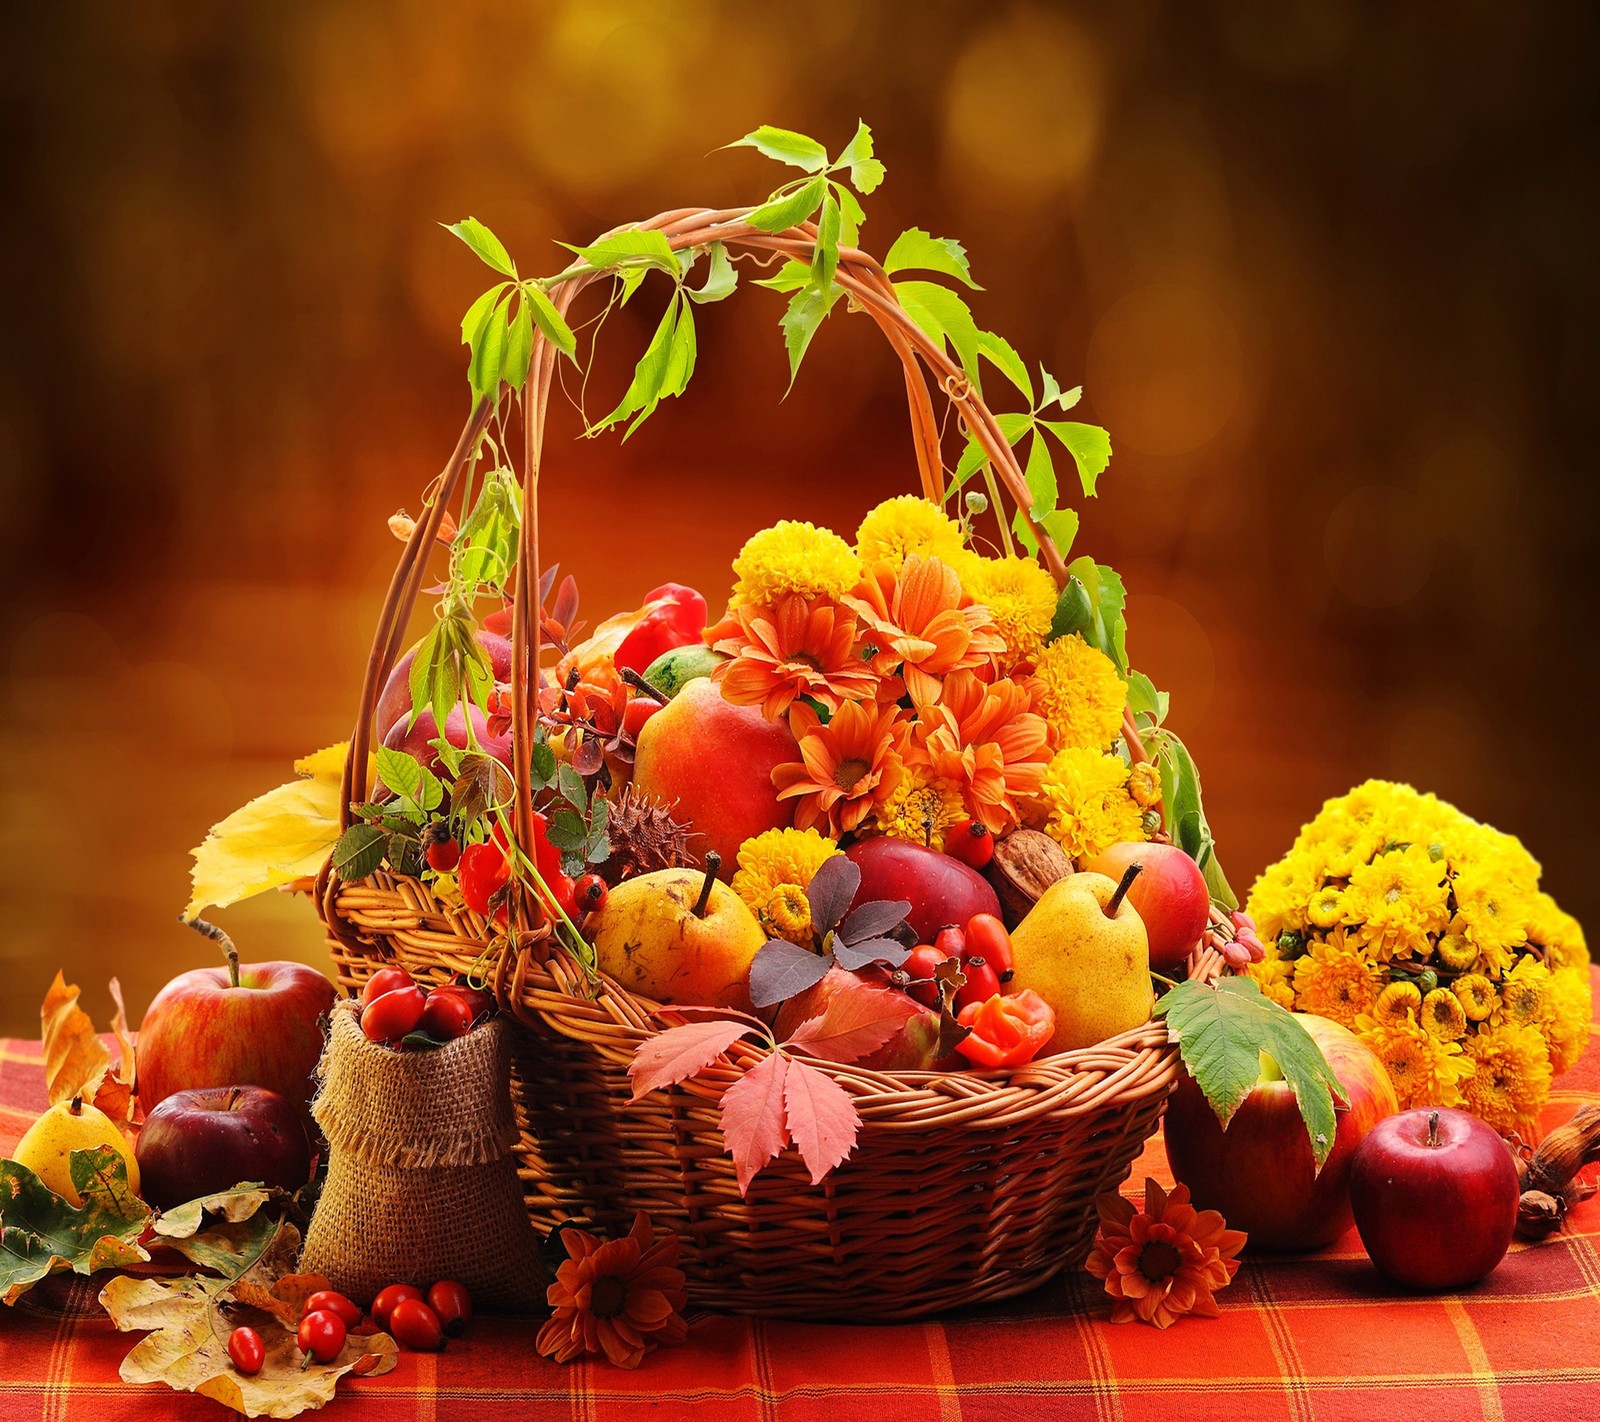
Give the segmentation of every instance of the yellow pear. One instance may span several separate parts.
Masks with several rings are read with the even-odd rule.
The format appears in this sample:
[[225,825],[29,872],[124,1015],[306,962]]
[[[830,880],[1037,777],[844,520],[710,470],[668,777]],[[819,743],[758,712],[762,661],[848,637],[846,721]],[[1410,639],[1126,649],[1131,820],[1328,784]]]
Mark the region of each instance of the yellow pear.
[[1050,885],[1011,935],[1015,974],[1005,991],[1013,993],[1032,988],[1056,1013],[1055,1035],[1041,1055],[1084,1048],[1149,1021],[1153,1003],[1146,929],[1122,885],[1099,873],[1075,873]]
[[126,1162],[129,1187],[138,1194],[141,1177],[132,1146],[113,1120],[98,1108],[76,1099],[51,1107],[33,1123],[21,1139],[12,1158],[33,1171],[47,1188],[77,1207],[83,1200],[73,1185],[70,1172],[71,1152],[106,1146],[115,1149]]
[[715,880],[716,863],[709,870],[667,869],[628,879],[613,888],[590,928],[599,968],[631,991],[660,1002],[729,1007],[750,1012],[749,975],[751,961],[769,937],[743,901],[725,884]]

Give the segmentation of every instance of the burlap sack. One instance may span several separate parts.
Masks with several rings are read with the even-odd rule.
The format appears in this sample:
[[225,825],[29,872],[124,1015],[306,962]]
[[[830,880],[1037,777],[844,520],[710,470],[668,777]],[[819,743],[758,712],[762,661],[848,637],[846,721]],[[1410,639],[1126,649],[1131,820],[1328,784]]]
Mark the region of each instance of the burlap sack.
[[353,1001],[336,1004],[312,1110],[330,1145],[328,1175],[306,1238],[300,1271],[325,1275],[337,1289],[364,1306],[387,1284],[404,1281],[425,1290],[441,1278],[465,1284],[477,1307],[535,1311],[544,1299],[546,1280],[535,1233],[526,1212],[511,1151],[518,1138],[510,1092],[510,1028],[495,1020],[436,1050],[399,1051],[368,1041],[360,1030]]

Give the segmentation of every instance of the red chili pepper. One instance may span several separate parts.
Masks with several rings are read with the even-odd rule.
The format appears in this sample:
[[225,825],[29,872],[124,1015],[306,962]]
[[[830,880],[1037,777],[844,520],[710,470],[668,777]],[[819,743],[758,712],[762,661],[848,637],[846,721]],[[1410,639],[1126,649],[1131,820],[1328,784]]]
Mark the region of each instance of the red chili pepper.
[[645,600],[650,610],[626,635],[612,656],[617,670],[630,670],[642,674],[648,666],[667,650],[701,641],[706,624],[707,603],[699,592],[686,586],[669,583],[652,590]]
[[960,1011],[957,1021],[973,1030],[957,1046],[957,1050],[975,1065],[983,1067],[1015,1067],[1031,1061],[1055,1033],[1055,1011],[1031,989],[1011,996],[994,995],[983,1001],[971,1003]]

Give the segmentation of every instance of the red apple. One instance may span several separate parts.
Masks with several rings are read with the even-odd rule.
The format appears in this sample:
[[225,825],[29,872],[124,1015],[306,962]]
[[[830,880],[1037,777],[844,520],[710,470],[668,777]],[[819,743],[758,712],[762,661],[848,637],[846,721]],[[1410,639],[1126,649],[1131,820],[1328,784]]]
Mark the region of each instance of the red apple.
[[[876,1050],[854,1063],[867,1069],[885,1071],[937,1070],[960,1063],[954,1052],[941,1059],[936,1056],[940,1025],[939,1014],[906,998],[906,1022]],[[837,997],[869,987],[887,991],[883,984],[869,982],[852,972],[833,966],[819,983],[787,1000],[780,1009],[773,1028],[778,1041],[783,1041],[802,1023],[825,1012]]]
[[304,1112],[313,1090],[311,1078],[323,1048],[322,1019],[335,1003],[335,988],[323,974],[306,965],[282,960],[239,966],[235,960],[229,967],[201,968],[177,976],[158,993],[144,1016],[138,1035],[138,1098],[147,1114],[173,1093],[189,1089],[243,1084],[269,1088]]
[[[390,674],[379,696],[375,711],[374,723],[377,733],[386,738],[396,723],[408,717],[413,705],[409,683],[410,671],[421,643],[419,642],[405,652]],[[495,681],[503,683],[510,680],[512,644],[508,637],[489,630],[480,629],[475,633],[476,639],[488,658]]]
[[1176,1179],[1189,1186],[1195,1206],[1219,1210],[1232,1228],[1247,1231],[1252,1248],[1302,1250],[1324,1247],[1351,1227],[1350,1177],[1352,1160],[1363,1139],[1379,1122],[1399,1109],[1391,1079],[1379,1058],[1349,1030],[1325,1018],[1297,1014],[1338,1080],[1348,1105],[1335,1104],[1337,1125],[1333,1146],[1319,1174],[1315,1171],[1310,1141],[1293,1092],[1269,1058],[1263,1058],[1261,1075],[1224,1130],[1196,1082],[1185,1071],[1167,1104],[1164,1131],[1167,1156]]
[[1183,964],[1198,943],[1209,921],[1210,896],[1202,871],[1189,855],[1176,846],[1154,843],[1118,843],[1079,867],[1119,881],[1130,864],[1138,861],[1143,867],[1127,894],[1144,923],[1148,939],[1151,970],[1167,974]]
[[146,1117],[135,1146],[145,1200],[161,1210],[204,1196],[222,1192],[248,1181],[293,1191],[306,1184],[311,1172],[311,1155],[299,1108],[274,1091],[245,1084],[180,1091],[168,1096]]
[[994,889],[978,871],[950,856],[914,843],[885,835],[855,842],[845,853],[861,868],[862,878],[854,903],[903,900],[912,904],[907,920],[919,943],[932,943],[942,927],[964,924],[981,912],[998,916],[1001,909]]
[[[500,735],[490,735],[486,714],[474,704],[465,709],[459,704],[448,713],[445,725],[445,741],[458,749],[465,750],[469,743],[467,732],[469,718],[476,747],[509,769],[512,757],[512,737],[509,730]],[[438,772],[441,762],[439,750],[432,743],[438,736],[437,724],[432,710],[425,710],[408,728],[405,715],[392,726],[383,741],[387,748],[403,751],[431,771]],[[383,789],[381,779],[376,789]]]
[[1513,1235],[1519,1200],[1518,1174],[1508,1147],[1486,1123],[1466,1113],[1446,1108],[1417,1108],[1389,1118],[1373,1129],[1356,1153],[1351,1176],[1351,1194],[1359,1237],[1377,1269],[1398,1285],[1426,1292],[1447,1292],[1476,1282],[1491,1272],[1505,1255]]

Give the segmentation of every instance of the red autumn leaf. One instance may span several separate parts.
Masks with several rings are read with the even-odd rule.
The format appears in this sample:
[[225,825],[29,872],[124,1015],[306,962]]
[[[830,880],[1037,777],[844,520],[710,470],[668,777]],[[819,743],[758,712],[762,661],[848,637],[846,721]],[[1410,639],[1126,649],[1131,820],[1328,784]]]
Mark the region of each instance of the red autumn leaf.
[[811,1171],[811,1184],[817,1184],[852,1152],[858,1136],[860,1118],[848,1094],[828,1075],[802,1061],[791,1061],[784,1089],[785,1121],[802,1158]]
[[921,1006],[905,994],[862,983],[856,987],[833,994],[824,1012],[801,1023],[790,1035],[786,1044],[823,1059],[844,1063],[854,1062],[871,1054],[891,1039],[911,1019],[922,1011]]
[[750,1182],[763,1166],[783,1149],[789,1137],[786,1123],[786,1080],[803,1066],[776,1051],[747,1072],[723,1094],[721,1105],[721,1128],[734,1163],[741,1196],[747,1195]]
[[698,1074],[751,1029],[745,1023],[714,1020],[687,1024],[646,1039],[637,1049],[628,1070],[633,1082],[633,1099],[638,1099],[652,1090],[680,1082]]

